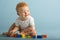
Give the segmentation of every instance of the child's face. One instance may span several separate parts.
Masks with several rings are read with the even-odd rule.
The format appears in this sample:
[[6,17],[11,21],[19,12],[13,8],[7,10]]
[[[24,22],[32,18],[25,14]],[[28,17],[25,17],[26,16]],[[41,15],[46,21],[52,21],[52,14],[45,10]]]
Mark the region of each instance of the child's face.
[[26,18],[30,13],[29,9],[26,5],[25,7],[20,7],[17,11],[18,16],[23,17],[21,18]]

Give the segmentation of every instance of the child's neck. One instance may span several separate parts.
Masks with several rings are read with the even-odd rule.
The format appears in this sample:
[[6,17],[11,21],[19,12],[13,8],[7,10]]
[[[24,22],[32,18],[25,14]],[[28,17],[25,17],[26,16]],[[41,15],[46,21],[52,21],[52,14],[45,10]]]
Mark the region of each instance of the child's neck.
[[28,18],[21,18],[19,19],[23,21],[27,19]]
[[20,17],[20,20],[25,21],[27,18],[28,20],[28,17],[24,18]]

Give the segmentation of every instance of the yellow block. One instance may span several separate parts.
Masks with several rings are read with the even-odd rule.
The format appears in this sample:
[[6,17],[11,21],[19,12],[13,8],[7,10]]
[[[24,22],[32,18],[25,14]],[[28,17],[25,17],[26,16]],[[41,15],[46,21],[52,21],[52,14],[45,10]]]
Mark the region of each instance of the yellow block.
[[25,35],[23,34],[21,34],[23,39],[24,37],[25,39]]
[[27,38],[33,38],[31,36],[27,36]]

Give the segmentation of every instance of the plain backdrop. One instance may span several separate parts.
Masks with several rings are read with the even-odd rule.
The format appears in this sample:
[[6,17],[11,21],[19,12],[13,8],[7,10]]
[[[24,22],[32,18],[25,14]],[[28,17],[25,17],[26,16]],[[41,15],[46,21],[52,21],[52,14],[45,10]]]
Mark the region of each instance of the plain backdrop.
[[30,13],[33,18],[34,16],[35,22],[35,26],[37,34],[42,35],[40,34],[45,34],[49,37],[54,38],[55,37],[56,38],[60,38],[59,34],[60,36],[60,0],[0,0],[0,34],[3,32],[9,31],[8,30],[11,24],[15,21],[18,16],[17,16],[15,8],[16,8],[16,4],[22,1],[26,2],[29,6],[30,10]]

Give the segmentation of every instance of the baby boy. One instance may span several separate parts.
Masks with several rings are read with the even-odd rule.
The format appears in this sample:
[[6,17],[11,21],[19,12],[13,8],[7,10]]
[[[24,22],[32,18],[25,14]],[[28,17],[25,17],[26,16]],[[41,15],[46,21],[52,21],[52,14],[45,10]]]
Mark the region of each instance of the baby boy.
[[5,32],[2,34],[8,34],[9,35],[11,33],[15,33],[13,32],[19,31],[21,35],[23,32],[23,34],[28,35],[31,33],[34,35],[36,35],[35,26],[34,22],[34,18],[30,15],[30,11],[28,6],[25,2],[21,2],[19,3],[18,3],[16,7],[17,15],[19,16],[16,20],[11,26],[8,31],[9,32]]

